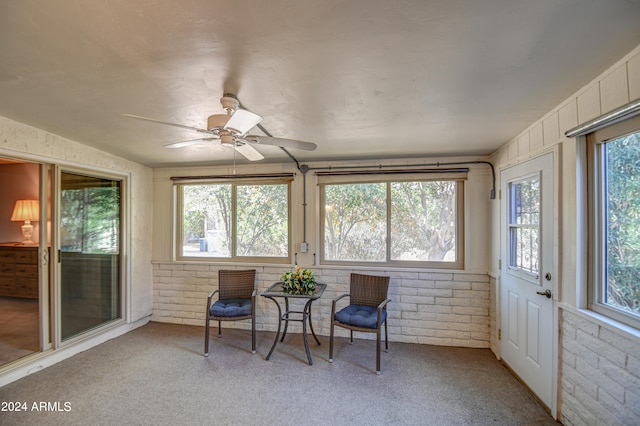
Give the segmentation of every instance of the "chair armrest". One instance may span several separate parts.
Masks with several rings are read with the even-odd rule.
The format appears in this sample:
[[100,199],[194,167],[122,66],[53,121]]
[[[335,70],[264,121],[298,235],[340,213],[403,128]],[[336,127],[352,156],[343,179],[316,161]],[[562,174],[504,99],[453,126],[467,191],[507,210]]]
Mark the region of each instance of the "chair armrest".
[[208,295],[207,302],[207,311],[208,313],[211,306],[212,297],[218,292],[218,290],[214,290]]
[[390,301],[391,303],[391,299],[387,298],[378,305],[378,310],[381,310],[386,307],[386,306]]
[[349,293],[345,293],[333,299],[332,304],[331,321],[333,321],[334,320],[336,304],[339,300],[351,295]]
[[385,309],[386,309],[386,305],[392,300],[388,298],[387,298],[378,305],[377,310],[378,308],[377,321],[377,327],[379,330],[381,326],[382,310]]
[[350,296],[350,294],[348,293],[344,293],[346,294],[343,294],[333,299],[333,303],[335,303],[341,299],[345,297]]

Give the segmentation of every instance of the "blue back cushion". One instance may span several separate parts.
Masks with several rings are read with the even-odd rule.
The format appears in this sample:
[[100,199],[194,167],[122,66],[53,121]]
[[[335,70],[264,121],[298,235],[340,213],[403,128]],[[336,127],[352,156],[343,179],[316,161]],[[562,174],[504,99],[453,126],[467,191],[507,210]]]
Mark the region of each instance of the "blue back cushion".
[[211,307],[210,310],[211,315],[218,317],[229,317],[246,316],[251,315],[252,307],[252,303],[251,299],[224,299],[216,301]]
[[[377,314],[378,312],[377,307],[362,305],[349,305],[335,314],[335,319],[340,322],[346,324],[359,327],[377,329]],[[387,312],[383,308],[382,313],[381,325],[386,320]]]

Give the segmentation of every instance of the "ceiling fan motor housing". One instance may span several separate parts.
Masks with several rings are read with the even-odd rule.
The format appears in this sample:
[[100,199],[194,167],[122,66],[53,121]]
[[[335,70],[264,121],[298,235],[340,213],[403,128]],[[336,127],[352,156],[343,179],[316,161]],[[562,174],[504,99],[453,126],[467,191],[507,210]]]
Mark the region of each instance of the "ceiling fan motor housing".
[[224,127],[228,120],[230,116],[225,114],[215,114],[208,117],[207,122],[207,130],[214,133],[219,134],[220,130]]

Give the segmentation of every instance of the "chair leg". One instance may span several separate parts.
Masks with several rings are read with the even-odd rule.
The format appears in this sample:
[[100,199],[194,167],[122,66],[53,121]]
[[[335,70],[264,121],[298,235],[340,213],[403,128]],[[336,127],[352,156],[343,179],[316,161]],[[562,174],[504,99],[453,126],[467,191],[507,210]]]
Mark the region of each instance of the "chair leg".
[[388,352],[388,334],[387,323],[385,320],[384,324],[385,330],[385,352]]
[[255,354],[256,352],[256,333],[255,320],[255,316],[253,316],[251,320],[252,326],[251,334],[252,336],[252,354]]
[[221,335],[221,321],[218,321],[218,336],[220,339]]
[[204,357],[208,357],[209,340],[210,326],[210,321],[208,315],[207,316],[205,322],[205,338]]
[[353,344],[353,330],[350,330],[350,344]]
[[377,333],[376,356],[376,374],[380,375],[380,369],[381,371],[380,364],[380,356],[381,336],[380,331],[379,329]]
[[330,336],[329,355],[329,363],[333,363],[333,354],[334,334],[334,325],[333,321],[331,321],[330,332]]

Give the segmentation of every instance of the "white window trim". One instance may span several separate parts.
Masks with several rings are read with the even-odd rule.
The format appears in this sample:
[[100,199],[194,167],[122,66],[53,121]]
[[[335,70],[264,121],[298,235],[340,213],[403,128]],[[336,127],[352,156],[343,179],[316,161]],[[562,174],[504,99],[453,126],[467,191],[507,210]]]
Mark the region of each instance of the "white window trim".
[[[348,176],[341,175],[337,176],[323,176],[318,183],[320,190],[320,218],[319,222],[320,260],[320,265],[351,266],[386,267],[457,270],[464,270],[465,266],[465,202],[465,185],[466,173],[457,175],[441,173],[436,175],[432,175],[429,179],[425,179],[424,175],[394,176],[385,175]],[[335,184],[389,183],[408,181],[446,181],[456,181],[456,260],[452,262],[424,261],[401,261],[389,259],[390,241],[387,241],[387,260],[378,262],[333,260],[325,260],[324,233],[325,215],[324,186]],[[387,229],[391,219],[388,214],[387,221]],[[391,208],[388,204],[387,208],[388,212]]]
[[[251,263],[274,264],[290,263],[292,256],[292,192],[291,183],[294,175],[288,174],[284,176],[270,176],[266,175],[256,176],[249,175],[236,177],[232,176],[217,177],[213,176],[203,177],[196,177],[174,178],[175,231],[174,242],[174,257],[176,261],[182,261],[206,263],[214,262],[237,263]],[[234,231],[232,245],[232,252],[230,257],[201,256],[185,256],[181,249],[183,230],[183,195],[182,188],[190,184],[228,184],[233,186],[244,185],[268,185],[281,184],[287,186],[287,207],[288,227],[287,256],[277,257],[249,256],[237,256],[236,251],[235,231],[236,225],[234,217],[232,225]],[[232,193],[232,201],[234,212],[236,200],[235,193]]]
[[587,182],[588,200],[587,204],[588,236],[588,253],[587,308],[601,315],[636,329],[640,329],[640,316],[604,303],[602,299],[606,277],[603,275],[607,272],[602,262],[605,257],[604,246],[605,233],[604,224],[606,204],[606,198],[603,192],[603,160],[602,149],[606,141],[621,137],[627,134],[640,131],[640,114],[624,121],[613,124],[608,127],[601,127],[586,135],[587,151]]

